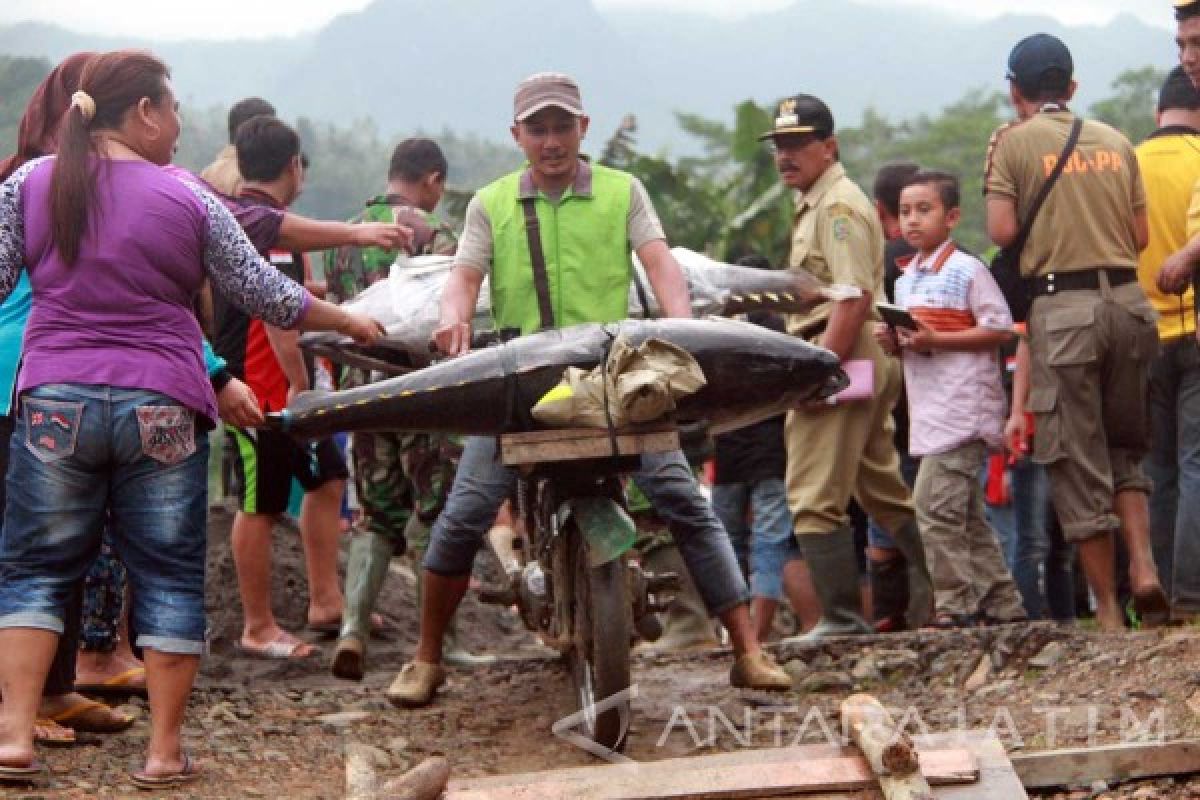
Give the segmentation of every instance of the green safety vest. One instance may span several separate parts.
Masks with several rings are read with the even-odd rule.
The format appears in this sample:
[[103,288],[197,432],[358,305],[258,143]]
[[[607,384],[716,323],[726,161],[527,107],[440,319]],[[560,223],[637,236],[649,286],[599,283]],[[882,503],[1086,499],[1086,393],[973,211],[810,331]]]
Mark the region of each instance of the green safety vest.
[[[539,192],[536,207],[555,323],[557,327],[593,322],[614,322],[628,317],[628,292],[632,278],[628,226],[632,175],[591,163],[592,196],[574,194],[569,187],[556,205]],[[490,220],[493,239],[491,286],[492,311],[497,329],[516,328],[526,335],[542,327],[519,187],[523,170],[503,177],[480,190],[478,196]]]

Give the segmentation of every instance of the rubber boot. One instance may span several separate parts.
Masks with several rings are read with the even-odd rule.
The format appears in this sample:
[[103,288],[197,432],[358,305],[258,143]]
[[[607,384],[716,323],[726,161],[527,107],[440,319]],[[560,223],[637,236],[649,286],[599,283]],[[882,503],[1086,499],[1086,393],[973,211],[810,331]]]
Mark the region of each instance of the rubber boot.
[[673,543],[669,543],[648,552],[642,559],[643,568],[648,572],[658,574],[671,572],[680,575],[681,587],[665,613],[661,615],[663,630],[662,634],[656,641],[639,643],[634,653],[642,654],[692,652],[710,649],[719,646],[711,620],[681,556]]
[[365,670],[366,653],[371,627],[371,616],[387,575],[395,545],[388,537],[368,532],[351,537],[345,583],[345,603],[342,626],[330,670],[337,677],[347,680],[362,680]]
[[867,564],[868,575],[873,601],[873,621],[875,629],[880,632],[894,632],[908,629],[907,614],[909,599],[909,583],[906,559],[898,553],[889,560],[875,560],[868,557]]
[[[443,636],[442,655],[442,663],[457,667],[476,667],[495,663],[498,659],[493,655],[472,653],[458,642],[457,623],[457,615],[450,620]],[[416,596],[416,607],[420,609],[423,590],[424,570],[419,567],[417,571]],[[418,566],[421,562],[423,553],[413,552]]]
[[908,605],[905,616],[909,629],[916,630],[926,626],[932,617],[934,610],[934,590],[923,543],[915,520],[911,520],[898,530],[889,532],[895,544],[907,563]]
[[814,587],[822,605],[822,617],[816,627],[808,633],[785,640],[785,642],[814,642],[830,637],[873,633],[874,629],[862,617],[862,604],[853,530],[846,525],[833,532],[826,534],[807,534],[796,537],[809,567]]

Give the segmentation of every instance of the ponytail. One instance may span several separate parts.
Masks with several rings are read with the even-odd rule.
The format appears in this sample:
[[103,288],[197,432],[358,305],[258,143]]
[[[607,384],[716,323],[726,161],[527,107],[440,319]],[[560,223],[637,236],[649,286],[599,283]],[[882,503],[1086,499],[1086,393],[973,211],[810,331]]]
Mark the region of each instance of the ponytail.
[[81,106],[71,105],[59,130],[59,147],[51,184],[51,212],[53,241],[62,259],[70,265],[77,261],[82,237],[89,223],[90,210],[94,202],[95,176],[88,157],[96,151]]
[[96,204],[95,170],[90,157],[98,155],[92,132],[119,129],[127,112],[145,98],[158,105],[164,99],[169,72],[166,65],[148,52],[125,50],[101,54],[87,62],[80,79],[79,92],[74,96],[58,131],[58,152],[51,180],[50,203],[53,242],[65,264],[72,264],[78,259],[82,240],[93,220],[93,210]]

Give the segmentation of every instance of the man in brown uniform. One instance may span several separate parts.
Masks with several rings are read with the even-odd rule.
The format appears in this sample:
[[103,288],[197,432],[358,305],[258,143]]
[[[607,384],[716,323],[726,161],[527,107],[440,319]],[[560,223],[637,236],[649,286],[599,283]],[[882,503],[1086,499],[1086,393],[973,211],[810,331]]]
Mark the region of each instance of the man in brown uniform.
[[[1135,607],[1149,623],[1167,611],[1150,548],[1147,496],[1151,486],[1139,467],[1149,443],[1147,404],[1148,369],[1157,351],[1155,315],[1137,281],[1138,254],[1147,242],[1145,198],[1134,149],[1123,135],[1106,125],[1090,120],[1083,124],[1078,143],[1035,219],[1021,256],[1021,273],[1031,280],[1034,301],[1029,315],[1029,340],[1020,345],[1009,432],[1023,437],[1025,411],[1034,415],[1034,460],[1047,466],[1054,505],[1066,539],[1078,544],[1081,563],[1097,603],[1097,619],[1108,630],[1123,628],[1124,614],[1117,601],[1113,532],[1120,529],[1130,555],[1130,577]],[[1008,58],[1010,98],[1020,120],[995,132],[990,143],[985,182],[988,234],[1001,247],[1012,245],[1034,201],[1064,149],[1076,117],[1066,107],[1075,90],[1072,56],[1060,39],[1038,33],[1019,42]]]
[[883,298],[883,233],[876,209],[864,193],[847,176],[839,161],[832,113],[819,98],[801,94],[782,101],[773,128],[761,137],[772,140],[776,164],[785,185],[796,191],[796,214],[789,266],[806,270],[825,282],[858,286],[863,292],[862,298],[823,305],[788,320],[788,331],[837,353],[843,361],[866,360],[873,366],[874,391],[867,399],[797,410],[789,414],[786,423],[788,500],[798,541],[823,607],[822,620],[807,638],[873,631],[862,617],[854,537],[845,512],[852,496],[890,534],[908,562],[909,593],[908,622],[918,628],[928,619],[932,606],[932,588],[909,491],[900,476],[892,412],[901,388],[901,366],[881,350],[873,337],[874,298]]
[[276,110],[272,104],[260,97],[248,97],[233,105],[229,110],[227,120],[229,139],[229,144],[218,153],[213,162],[200,173],[200,177],[219,191],[231,197],[236,197],[244,181],[238,166],[237,152],[234,143],[238,130],[244,122],[258,115],[275,116]]

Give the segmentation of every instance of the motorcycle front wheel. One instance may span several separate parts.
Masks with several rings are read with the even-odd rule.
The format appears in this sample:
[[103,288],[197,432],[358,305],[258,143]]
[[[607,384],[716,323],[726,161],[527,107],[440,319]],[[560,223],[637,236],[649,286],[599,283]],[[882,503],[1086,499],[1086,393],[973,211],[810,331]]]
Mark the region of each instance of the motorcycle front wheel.
[[572,646],[568,655],[578,706],[584,713],[585,735],[611,751],[620,752],[624,746],[629,725],[630,706],[627,698],[606,707],[605,700],[628,689],[630,684],[631,604],[626,567],[623,559],[618,558],[596,567],[589,567],[586,540],[572,520],[566,538],[572,601]]

